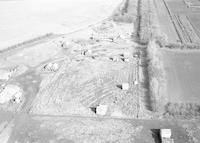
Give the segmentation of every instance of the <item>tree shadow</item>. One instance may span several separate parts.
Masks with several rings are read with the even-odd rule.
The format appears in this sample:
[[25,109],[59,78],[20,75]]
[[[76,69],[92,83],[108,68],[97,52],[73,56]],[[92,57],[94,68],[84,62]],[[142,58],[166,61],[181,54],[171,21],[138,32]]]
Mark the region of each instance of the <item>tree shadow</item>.
[[139,53],[140,57],[140,66],[143,67],[142,70],[144,77],[145,80],[142,82],[141,83],[142,86],[145,90],[145,98],[144,96],[145,105],[146,109],[150,111],[154,111],[152,99],[150,91],[150,81],[149,77],[148,64],[149,60],[147,58],[147,53],[146,48],[141,48],[137,47],[137,51],[138,50],[140,54]]

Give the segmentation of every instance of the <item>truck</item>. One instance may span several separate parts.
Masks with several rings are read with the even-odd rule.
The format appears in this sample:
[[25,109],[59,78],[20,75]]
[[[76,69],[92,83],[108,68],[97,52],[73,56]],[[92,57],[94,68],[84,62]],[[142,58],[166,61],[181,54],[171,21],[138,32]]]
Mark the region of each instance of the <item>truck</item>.
[[174,139],[171,138],[172,132],[171,134],[171,129],[160,129],[160,131],[161,143],[174,143]]

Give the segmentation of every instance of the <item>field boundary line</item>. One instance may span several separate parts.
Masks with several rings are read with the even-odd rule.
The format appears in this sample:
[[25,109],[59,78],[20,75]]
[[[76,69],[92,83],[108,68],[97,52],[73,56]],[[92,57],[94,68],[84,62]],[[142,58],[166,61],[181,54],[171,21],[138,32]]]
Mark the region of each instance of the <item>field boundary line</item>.
[[182,42],[183,42],[179,32],[176,26],[176,24],[173,18],[172,13],[168,6],[167,2],[164,0],[163,1],[165,6],[167,10],[171,20],[174,26],[176,32],[178,36],[181,41]]

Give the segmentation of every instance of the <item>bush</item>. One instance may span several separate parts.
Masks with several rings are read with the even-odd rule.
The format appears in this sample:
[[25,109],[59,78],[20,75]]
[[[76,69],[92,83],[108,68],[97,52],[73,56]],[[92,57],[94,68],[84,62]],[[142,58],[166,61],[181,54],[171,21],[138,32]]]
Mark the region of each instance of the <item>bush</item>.
[[[165,98],[163,93],[165,92],[166,81],[165,77],[165,73],[161,57],[161,54],[159,50],[159,46],[157,45],[155,41],[150,41],[147,48],[147,56],[149,61],[148,66],[149,85],[149,90],[151,98],[152,103],[152,107],[153,111],[162,111],[160,110],[165,107],[161,106],[165,103]],[[162,91],[162,92],[159,91],[163,90]]]
[[199,105],[195,103],[168,103],[165,108],[165,114],[167,114],[174,117],[188,117],[186,118],[191,117],[189,118],[200,116],[200,105]]
[[126,13],[124,15],[120,14],[117,14],[113,16],[113,20],[117,22],[131,23],[133,22],[133,16],[130,15]]
[[130,14],[128,10],[129,4],[129,0],[124,0],[124,1],[121,8],[118,8],[118,9],[114,14],[112,17],[113,20],[117,22],[132,23],[133,23],[134,16],[132,15],[134,14]]
[[160,47],[165,47],[167,43],[167,36],[163,34],[159,36],[157,36],[155,37],[156,41],[156,43],[158,43]]

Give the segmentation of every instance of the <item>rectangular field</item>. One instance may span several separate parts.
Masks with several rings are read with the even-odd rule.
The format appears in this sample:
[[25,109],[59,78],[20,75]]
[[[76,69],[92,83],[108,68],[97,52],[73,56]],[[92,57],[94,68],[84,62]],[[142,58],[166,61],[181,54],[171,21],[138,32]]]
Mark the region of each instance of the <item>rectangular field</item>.
[[193,28],[196,32],[199,37],[200,37],[200,14],[198,13],[194,13],[192,14],[191,14],[188,16],[189,20],[190,21],[192,26],[193,26]]
[[175,51],[163,50],[162,52],[164,59],[164,67],[166,72],[167,80],[167,92],[169,100],[169,102],[176,103],[186,102],[189,103],[200,103],[200,75],[199,77],[200,69],[200,52],[198,51],[181,52]]
[[[177,34],[178,34],[179,40],[180,42],[185,44],[192,43],[200,43],[200,38],[199,40],[200,33],[199,35],[200,24],[199,26],[200,9],[196,6],[199,2],[200,1],[190,0],[175,0],[177,1],[169,0],[163,0],[170,16],[172,22]],[[191,5],[195,5],[195,7],[193,6]],[[169,38],[169,35],[168,36]]]
[[157,16],[158,17],[159,27],[163,33],[164,32],[167,36],[167,38],[168,42],[173,43],[177,42],[179,39],[179,38],[174,27],[167,9],[163,1],[164,0],[155,0],[154,3]]

